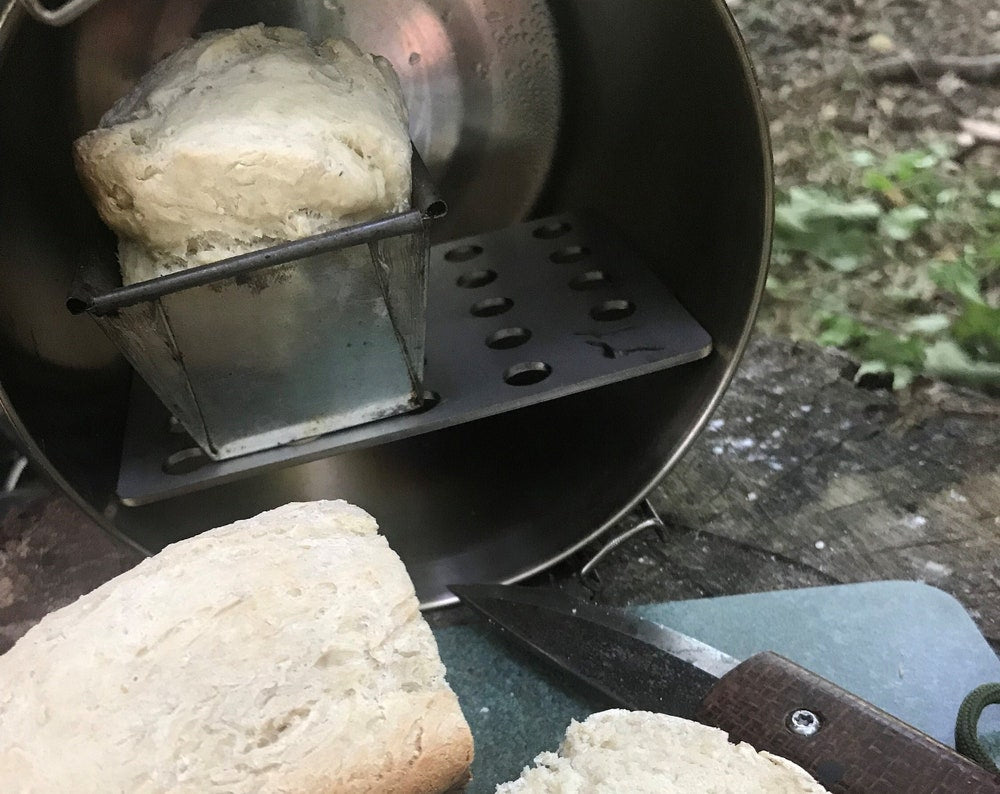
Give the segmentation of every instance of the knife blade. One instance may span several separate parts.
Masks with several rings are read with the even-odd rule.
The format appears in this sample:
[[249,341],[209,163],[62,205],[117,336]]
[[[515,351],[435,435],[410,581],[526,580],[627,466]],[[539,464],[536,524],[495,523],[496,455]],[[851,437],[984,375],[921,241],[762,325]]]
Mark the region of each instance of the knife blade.
[[452,593],[515,642],[564,671],[614,705],[634,710],[657,711],[691,719],[725,730],[733,741],[741,741],[796,762],[834,794],[864,792],[895,794],[994,794],[1000,791],[1000,778],[911,726],[777,654],[766,651],[741,662],[696,639],[617,609],[574,599],[549,588],[472,584],[451,586]]

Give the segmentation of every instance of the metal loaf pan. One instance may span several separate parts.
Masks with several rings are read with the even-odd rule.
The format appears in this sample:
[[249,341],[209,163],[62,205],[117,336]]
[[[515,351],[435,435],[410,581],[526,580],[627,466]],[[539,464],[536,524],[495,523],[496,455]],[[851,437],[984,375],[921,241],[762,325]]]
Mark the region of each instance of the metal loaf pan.
[[182,426],[212,460],[222,460],[299,441],[419,408],[421,401],[424,354],[429,221],[444,215],[447,207],[437,195],[417,150],[413,149],[411,210],[122,287],[109,247],[89,249],[66,304],[72,314],[89,313]]

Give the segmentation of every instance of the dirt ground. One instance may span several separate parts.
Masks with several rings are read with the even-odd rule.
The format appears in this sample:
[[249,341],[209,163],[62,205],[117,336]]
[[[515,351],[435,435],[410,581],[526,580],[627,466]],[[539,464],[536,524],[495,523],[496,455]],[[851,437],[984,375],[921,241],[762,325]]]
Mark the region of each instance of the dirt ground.
[[[986,55],[1000,51],[1000,6],[993,0],[730,0],[729,4],[739,24],[754,60],[771,124],[778,187],[808,182],[823,183],[834,177],[829,155],[832,146],[902,150],[943,137],[954,140],[960,134],[959,117],[1000,123],[1000,78],[989,82],[968,82],[951,75],[908,82],[885,82],[867,77],[866,68],[888,57],[962,55]],[[1000,165],[996,150],[981,152],[982,165]]]
[[[977,243],[997,244],[997,211],[986,206],[986,197],[1000,188],[1000,145],[979,146],[967,154],[970,138],[959,122],[964,119],[986,124],[1000,135],[1000,69],[989,78],[962,79],[953,72],[937,74],[907,72],[901,79],[886,80],[872,74],[873,67],[889,58],[911,62],[951,56],[986,56],[1000,52],[1000,5],[994,0],[729,0],[756,66],[770,123],[779,198],[793,186],[819,187],[845,198],[860,195],[862,175],[850,155],[863,149],[876,159],[935,146],[949,153],[936,168],[938,182],[962,198],[949,220],[935,214],[915,239],[877,251],[865,266],[852,273],[837,272],[805,257],[775,258],[769,289],[758,328],[796,339],[816,339],[824,313],[839,313],[897,331],[914,315],[957,310],[947,295],[943,297],[926,274],[935,261],[954,259],[985,225]],[[1000,264],[993,263],[986,272],[984,290],[992,303],[1000,293]]]

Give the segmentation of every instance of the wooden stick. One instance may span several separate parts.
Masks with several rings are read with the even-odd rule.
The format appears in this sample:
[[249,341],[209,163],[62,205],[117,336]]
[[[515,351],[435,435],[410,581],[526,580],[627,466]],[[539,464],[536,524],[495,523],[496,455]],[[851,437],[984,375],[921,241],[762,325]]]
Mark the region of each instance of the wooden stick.
[[960,56],[952,55],[930,56],[901,56],[888,58],[877,61],[865,67],[865,73],[873,80],[887,82],[919,82],[921,77],[936,78],[948,73],[953,73],[965,81],[978,83],[991,82],[1000,78],[1000,53],[977,56]]
[[973,136],[976,140],[993,145],[1000,145],[1000,123],[977,119],[967,118],[961,118],[959,123],[963,131]]
[[953,156],[952,160],[961,165],[975,152],[985,146],[1000,146],[1000,124],[979,119],[959,118],[959,124],[965,134],[972,137],[972,142],[966,145]]

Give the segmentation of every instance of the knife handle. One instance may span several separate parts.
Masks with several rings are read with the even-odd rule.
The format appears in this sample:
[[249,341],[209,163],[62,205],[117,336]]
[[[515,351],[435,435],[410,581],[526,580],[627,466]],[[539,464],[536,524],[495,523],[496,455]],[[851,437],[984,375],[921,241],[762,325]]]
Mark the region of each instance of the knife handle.
[[[767,652],[753,656],[723,676],[703,700],[696,718],[701,722],[724,729],[733,741],[743,741],[797,763],[834,794],[862,792],[873,794],[995,794],[1000,791],[1000,777],[983,769],[943,744],[859,698],[777,654]],[[818,719],[817,725],[811,724],[810,714]]]

